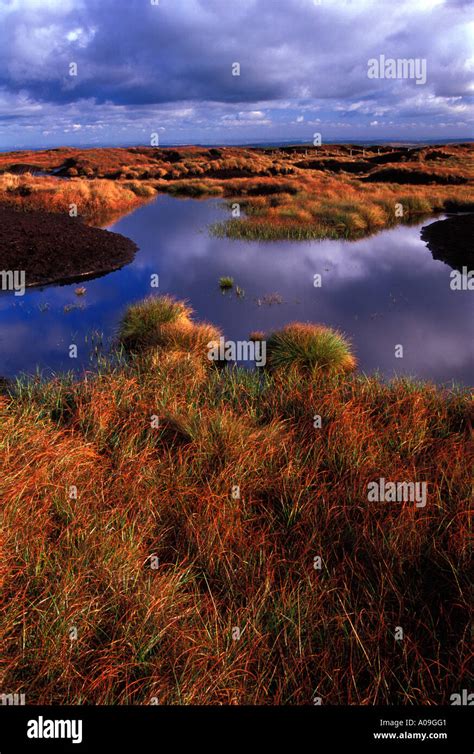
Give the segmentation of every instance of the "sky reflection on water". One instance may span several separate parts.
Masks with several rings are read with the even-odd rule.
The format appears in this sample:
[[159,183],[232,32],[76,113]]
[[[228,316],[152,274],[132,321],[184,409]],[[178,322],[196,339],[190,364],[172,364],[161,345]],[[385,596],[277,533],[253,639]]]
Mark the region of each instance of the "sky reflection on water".
[[[170,293],[191,303],[198,319],[210,321],[222,328],[227,339],[245,340],[253,329],[268,331],[294,320],[323,323],[343,330],[351,340],[363,372],[381,371],[384,375],[407,374],[441,383],[458,382],[473,385],[474,365],[473,328],[474,298],[471,291],[450,290],[450,266],[435,260],[419,236],[422,225],[401,226],[357,242],[335,241],[252,243],[210,237],[207,226],[224,218],[226,210],[219,202],[161,197],[118,221],[110,228],[133,239],[140,247],[133,262],[120,270],[84,283],[88,293],[80,298],[74,294],[77,284],[28,290],[23,298],[7,293],[0,294],[0,374],[6,376],[35,371],[36,365],[47,373],[92,367],[89,342],[84,338],[94,330],[100,330],[109,342],[127,305],[151,293],[150,276],[157,272],[160,280],[159,293]],[[244,297],[219,291],[218,278],[228,274],[246,292]],[[261,301],[274,292],[282,296],[282,303],[266,304]],[[69,359],[68,346],[76,342],[80,353],[77,360]],[[395,358],[395,345],[403,344],[404,358]],[[322,275],[321,288],[313,287],[314,274]],[[83,307],[64,312],[70,304]]]

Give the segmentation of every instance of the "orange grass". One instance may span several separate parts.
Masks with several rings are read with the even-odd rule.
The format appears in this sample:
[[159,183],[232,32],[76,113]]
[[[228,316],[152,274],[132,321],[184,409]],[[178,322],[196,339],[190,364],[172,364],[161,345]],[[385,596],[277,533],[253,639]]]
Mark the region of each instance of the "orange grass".
[[[28,703],[181,704],[311,704],[317,695],[326,704],[439,704],[467,685],[470,630],[468,586],[469,503],[472,491],[471,395],[402,380],[387,384],[377,379],[290,370],[267,373],[212,368],[200,352],[164,348],[141,351],[119,366],[112,365],[77,382],[67,378],[21,383],[0,399],[2,545],[2,693],[24,692]],[[430,488],[424,509],[409,503],[368,502],[367,483],[382,476],[388,480],[426,480]],[[403,641],[395,641],[396,626],[404,628]],[[323,426],[315,429],[313,415],[320,414]]]
[[70,214],[71,212],[93,225],[102,226],[112,223],[156,195],[156,191],[151,186],[141,185],[136,182],[121,182],[104,179],[95,179],[71,178],[66,180],[58,178],[32,175],[28,173],[17,175],[5,173],[0,176],[0,204],[25,211],[32,210],[43,210],[48,212]]
[[[413,149],[383,146],[363,149],[352,145],[324,145],[320,147],[296,147],[256,149],[231,147],[208,149],[197,147],[166,148],[96,149],[85,150],[62,148],[40,152],[3,153],[0,157],[0,204],[58,212],[68,211],[70,203],[78,204],[80,214],[90,223],[105,224],[161,192],[197,197],[222,196],[241,204],[242,217],[216,226],[215,233],[243,239],[359,238],[400,222],[406,222],[447,208],[472,208],[474,204],[472,143],[437,147],[420,147]],[[30,174],[36,170],[62,175],[64,180]]]

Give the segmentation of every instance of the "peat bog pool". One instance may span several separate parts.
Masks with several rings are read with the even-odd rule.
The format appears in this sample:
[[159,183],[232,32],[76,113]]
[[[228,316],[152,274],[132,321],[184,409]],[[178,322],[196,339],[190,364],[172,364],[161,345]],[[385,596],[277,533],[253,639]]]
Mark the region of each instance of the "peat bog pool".
[[[351,339],[361,370],[368,374],[377,370],[385,376],[408,375],[445,384],[456,382],[472,386],[474,379],[474,350],[473,346],[474,292],[450,289],[452,267],[434,258],[420,235],[421,228],[441,218],[426,219],[418,225],[401,225],[360,241],[246,242],[210,236],[209,225],[224,220],[227,210],[221,201],[181,199],[161,195],[108,228],[132,239],[140,247],[132,262],[119,270],[85,282],[26,290],[22,297],[4,291],[0,295],[0,376],[9,377],[41,370],[44,375],[72,370],[81,371],[95,367],[94,344],[106,350],[112,341],[126,306],[154,292],[167,293],[190,302],[199,320],[207,320],[220,327],[227,339],[247,341],[250,331],[261,330],[267,332],[295,320],[326,324],[341,330]],[[234,278],[234,290],[222,294],[218,282],[221,275]],[[78,359],[69,359],[69,344],[78,346]],[[159,289],[151,288],[151,275],[159,275]],[[395,358],[396,345],[403,345],[403,358]],[[74,290],[83,285],[87,291],[79,298]],[[321,275],[321,287],[314,286],[314,275]],[[245,293],[237,297],[235,285]]]

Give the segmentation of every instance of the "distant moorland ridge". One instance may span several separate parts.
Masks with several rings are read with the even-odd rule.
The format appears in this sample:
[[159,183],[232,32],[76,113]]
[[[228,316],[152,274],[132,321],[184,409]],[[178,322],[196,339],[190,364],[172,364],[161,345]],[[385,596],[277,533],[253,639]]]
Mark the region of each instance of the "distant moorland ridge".
[[78,215],[91,224],[105,224],[162,192],[195,197],[222,196],[235,206],[232,218],[215,231],[229,236],[250,239],[358,238],[386,227],[438,211],[472,209],[474,205],[474,143],[414,147],[336,145],[247,148],[237,147],[196,147],[165,148],[145,147],[78,149],[65,147],[40,151],[25,151],[0,154],[0,205],[26,210],[37,209],[53,212],[70,212],[70,205],[76,205]]

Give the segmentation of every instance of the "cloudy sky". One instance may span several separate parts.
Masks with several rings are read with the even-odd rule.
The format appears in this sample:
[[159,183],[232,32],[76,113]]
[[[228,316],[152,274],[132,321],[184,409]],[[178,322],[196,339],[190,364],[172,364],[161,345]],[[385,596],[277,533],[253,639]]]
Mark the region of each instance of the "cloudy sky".
[[[309,141],[319,132],[323,140],[398,140],[473,138],[474,21],[471,0],[0,0],[0,149],[64,145],[149,144],[152,132],[159,135],[160,144]],[[368,78],[368,60],[382,56],[394,60],[411,58],[426,61],[426,83],[420,84],[413,78]]]

